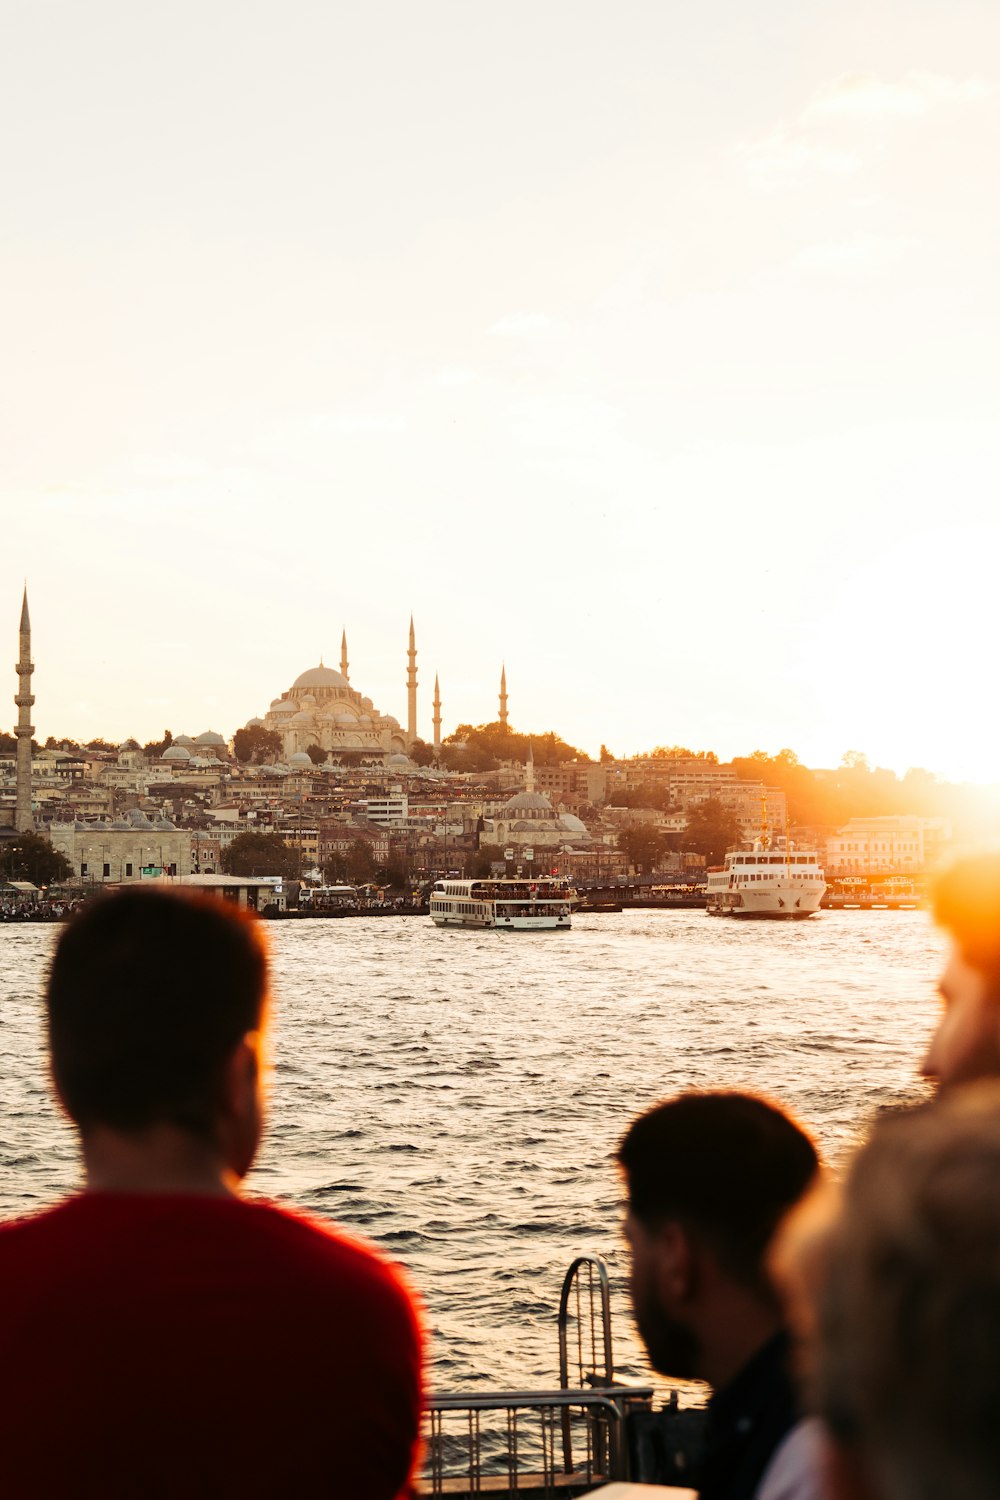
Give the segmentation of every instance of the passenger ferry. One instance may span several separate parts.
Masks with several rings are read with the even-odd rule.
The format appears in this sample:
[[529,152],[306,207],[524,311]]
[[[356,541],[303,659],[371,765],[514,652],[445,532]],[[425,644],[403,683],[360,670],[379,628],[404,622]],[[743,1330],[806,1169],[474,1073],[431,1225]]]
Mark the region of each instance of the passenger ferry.
[[577,893],[565,880],[554,878],[532,879],[441,879],[435,883],[429,901],[430,917],[437,925],[508,930],[538,930],[570,927],[572,907],[577,901]]
[[726,853],[724,865],[710,869],[707,876],[706,909],[710,915],[752,918],[806,918],[818,910],[827,885],[816,851],[794,849],[785,833],[784,850],[772,850],[765,803],[762,798],[761,830],[751,852],[731,850]]

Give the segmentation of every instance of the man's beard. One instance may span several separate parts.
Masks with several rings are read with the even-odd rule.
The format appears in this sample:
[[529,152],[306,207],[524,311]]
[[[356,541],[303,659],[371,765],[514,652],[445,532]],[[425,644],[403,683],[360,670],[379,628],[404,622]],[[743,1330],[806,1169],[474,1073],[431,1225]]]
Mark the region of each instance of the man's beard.
[[650,1361],[655,1370],[664,1376],[685,1380],[701,1378],[699,1344],[692,1330],[664,1313],[653,1297],[646,1291],[640,1296],[633,1290],[634,1314],[637,1327],[648,1353]]

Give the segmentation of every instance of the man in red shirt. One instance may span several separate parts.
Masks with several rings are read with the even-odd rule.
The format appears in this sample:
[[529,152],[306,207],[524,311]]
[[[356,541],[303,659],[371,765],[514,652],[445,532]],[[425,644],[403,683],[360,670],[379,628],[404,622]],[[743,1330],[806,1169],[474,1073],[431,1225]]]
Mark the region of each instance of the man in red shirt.
[[252,919],[220,903],[147,888],[95,901],[68,926],[58,946],[47,986],[48,1031],[54,1087],[79,1133],[86,1188],[50,1210],[0,1228],[0,1491],[6,1496],[152,1497],[321,1495],[354,1500],[393,1500],[411,1494],[421,1408],[422,1338],[414,1302],[399,1273],[362,1243],[286,1209],[240,1197],[239,1185],[256,1155],[262,1128],[262,1043],[266,1023],[268,968],[262,931]]

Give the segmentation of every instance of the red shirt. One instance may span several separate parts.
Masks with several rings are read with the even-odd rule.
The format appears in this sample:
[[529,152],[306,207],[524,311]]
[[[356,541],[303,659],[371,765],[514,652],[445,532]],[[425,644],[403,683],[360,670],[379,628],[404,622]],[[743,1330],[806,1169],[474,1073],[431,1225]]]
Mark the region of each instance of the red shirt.
[[414,1301],[397,1272],[366,1246],[281,1208],[241,1199],[96,1193],[75,1197],[33,1218],[0,1227],[0,1493],[4,1496],[254,1497],[316,1494],[348,1500],[391,1500],[409,1493],[420,1422],[422,1341]]

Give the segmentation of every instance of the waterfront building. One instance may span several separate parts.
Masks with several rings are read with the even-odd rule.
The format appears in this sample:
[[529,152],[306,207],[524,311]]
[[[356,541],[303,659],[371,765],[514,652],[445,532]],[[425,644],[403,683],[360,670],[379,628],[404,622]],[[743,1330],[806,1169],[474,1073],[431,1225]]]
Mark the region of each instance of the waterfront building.
[[853,818],[827,841],[825,870],[829,877],[862,877],[895,875],[919,875],[939,864],[946,853],[952,838],[952,828],[948,819],[926,818],[913,815]]
[[189,830],[178,829],[172,820],[162,817],[152,818],[139,809],[134,809],[125,817],[89,822],[76,819],[70,822],[54,822],[48,830],[52,846],[64,855],[72,867],[74,880],[86,884],[130,883],[160,875],[185,876],[191,874],[191,835]]

